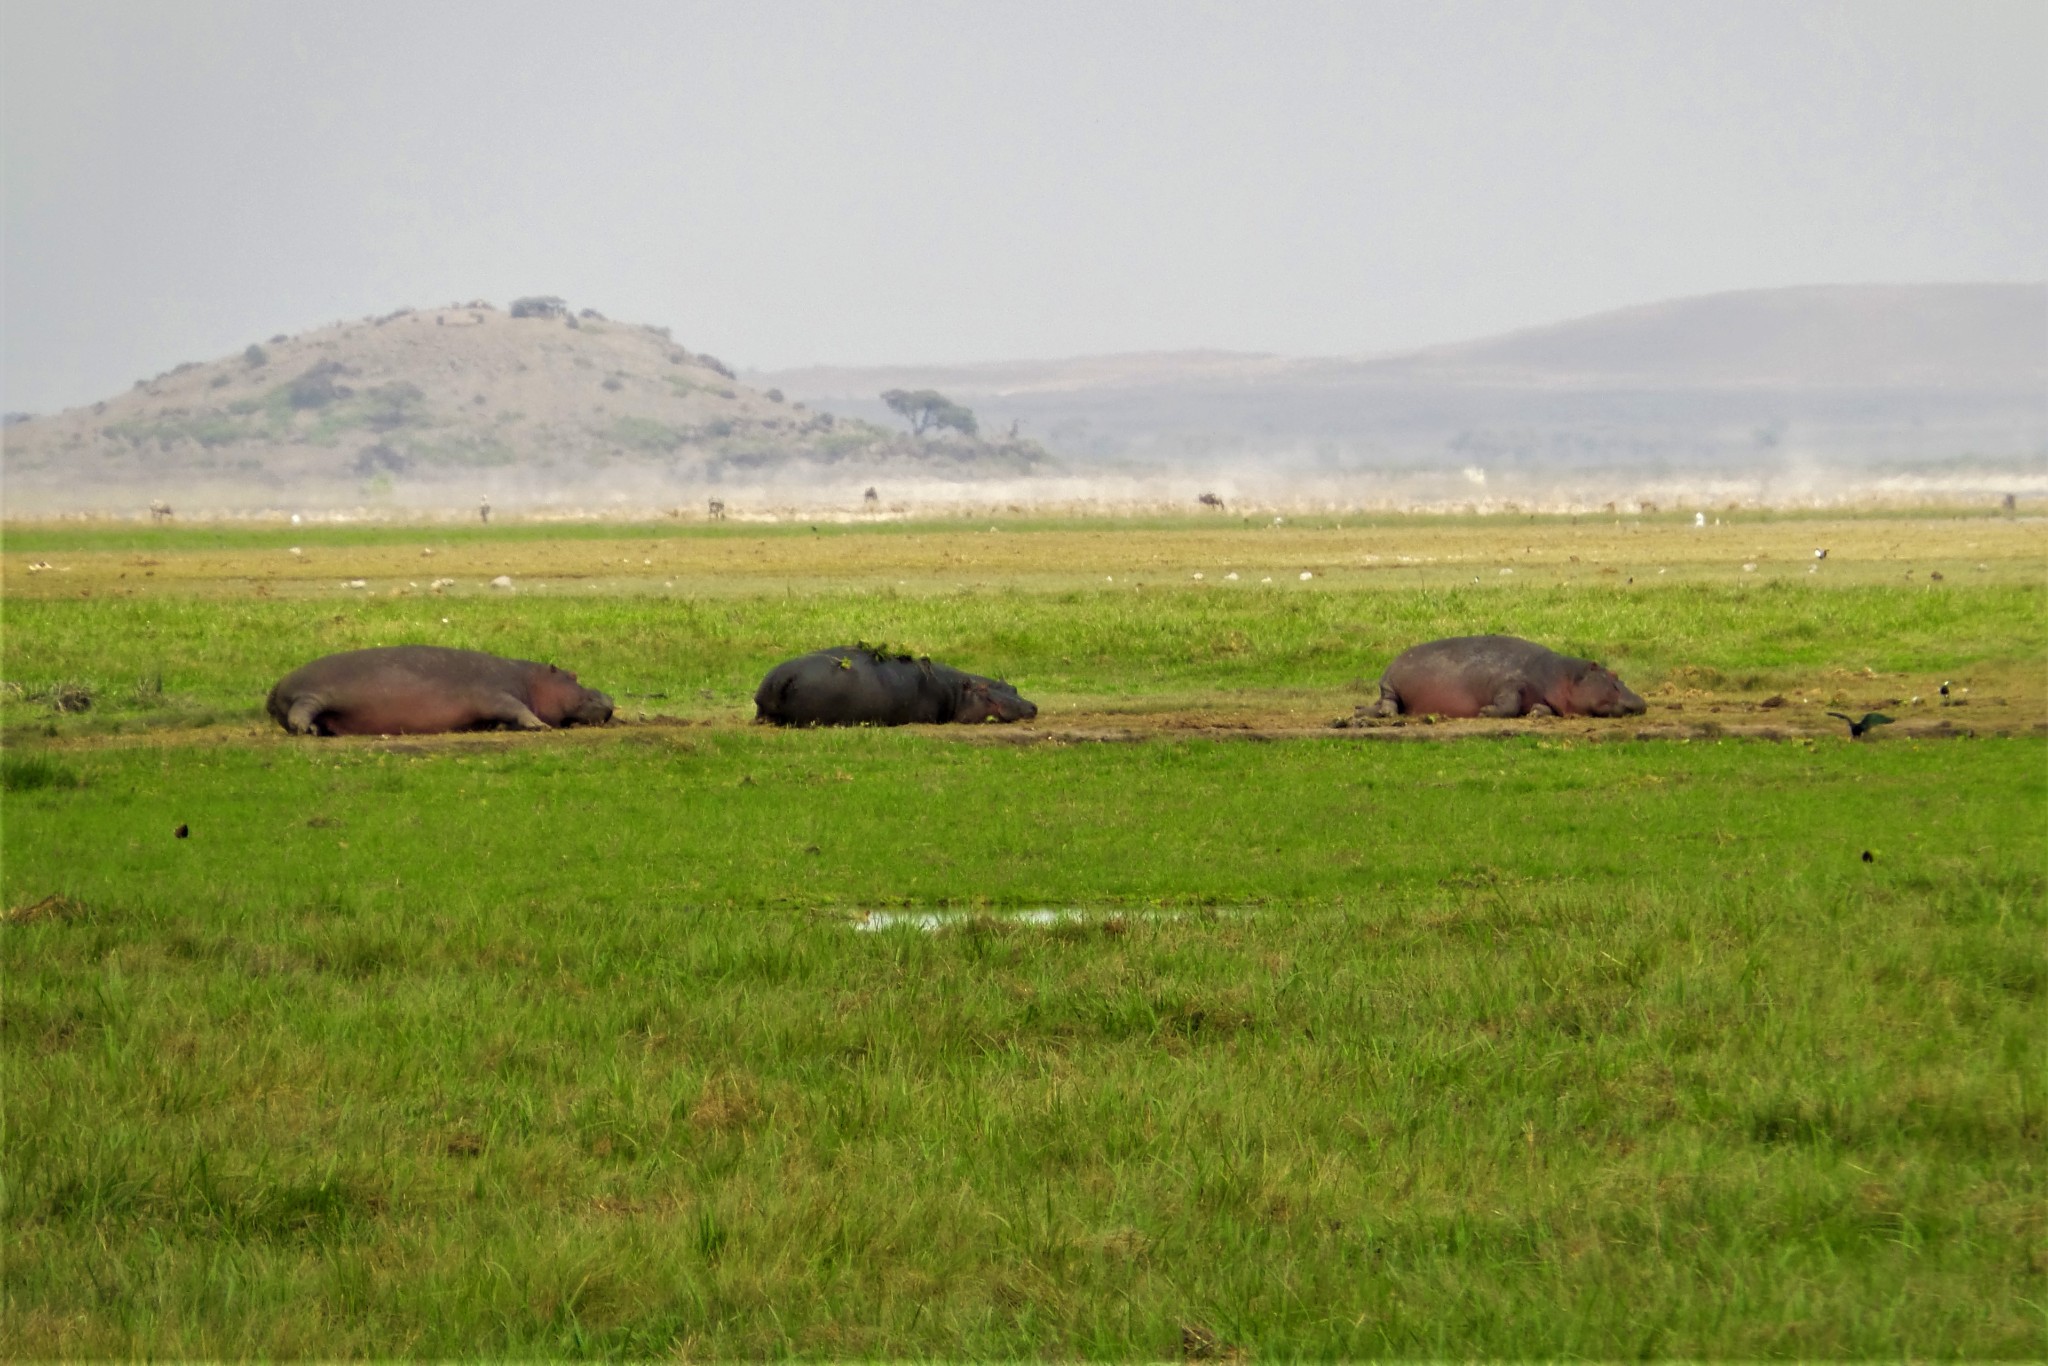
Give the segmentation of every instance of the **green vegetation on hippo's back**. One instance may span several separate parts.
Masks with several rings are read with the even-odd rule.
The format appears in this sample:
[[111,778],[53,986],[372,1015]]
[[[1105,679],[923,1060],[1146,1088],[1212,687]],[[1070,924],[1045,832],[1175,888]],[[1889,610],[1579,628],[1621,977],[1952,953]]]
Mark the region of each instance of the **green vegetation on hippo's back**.
[[70,747],[61,761],[79,783],[8,784],[0,940],[7,1340],[23,1355],[1108,1356],[2017,1356],[2040,1348],[2046,748],[2039,737],[1869,744],[1277,743],[966,745],[934,733],[631,729],[530,739]]

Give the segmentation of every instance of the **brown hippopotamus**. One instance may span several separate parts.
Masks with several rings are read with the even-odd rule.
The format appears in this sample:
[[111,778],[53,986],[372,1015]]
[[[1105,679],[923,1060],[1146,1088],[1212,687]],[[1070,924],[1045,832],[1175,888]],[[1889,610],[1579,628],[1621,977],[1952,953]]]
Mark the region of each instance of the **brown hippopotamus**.
[[1396,657],[1380,677],[1380,697],[1371,714],[1437,714],[1449,717],[1585,716],[1610,717],[1641,715],[1647,704],[1605,667],[1593,661],[1562,655],[1533,642],[1504,634],[1441,639],[1413,647]]
[[504,658],[482,652],[423,645],[369,648],[326,656],[291,672],[273,687],[266,702],[269,714],[291,733],[328,735],[419,734],[505,727],[533,730],[577,724],[602,724],[610,719],[614,707],[607,695],[579,685],[575,674],[550,664]]
[[757,720],[785,726],[831,726],[1011,722],[1035,718],[1038,709],[1006,682],[968,673],[924,658],[887,654],[863,645],[822,650],[776,665],[756,692]]

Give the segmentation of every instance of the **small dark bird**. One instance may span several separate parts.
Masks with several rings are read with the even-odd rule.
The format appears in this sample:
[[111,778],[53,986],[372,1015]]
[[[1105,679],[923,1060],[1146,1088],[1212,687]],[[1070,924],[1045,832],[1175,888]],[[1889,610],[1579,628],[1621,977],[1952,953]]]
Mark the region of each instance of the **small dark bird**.
[[1879,713],[1871,712],[1865,714],[1859,721],[1844,714],[1829,711],[1827,715],[1845,721],[1850,727],[1850,735],[1852,739],[1861,738],[1868,731],[1879,725],[1893,723],[1893,718]]
[[1861,860],[1866,863],[1874,863],[1875,860],[1872,851],[1866,850],[1861,853]]
[[178,839],[186,839],[189,835],[189,828],[187,824],[181,823],[175,828],[174,837]]
[[1939,687],[1939,695],[1946,697],[1950,695],[1950,683],[1946,681]]

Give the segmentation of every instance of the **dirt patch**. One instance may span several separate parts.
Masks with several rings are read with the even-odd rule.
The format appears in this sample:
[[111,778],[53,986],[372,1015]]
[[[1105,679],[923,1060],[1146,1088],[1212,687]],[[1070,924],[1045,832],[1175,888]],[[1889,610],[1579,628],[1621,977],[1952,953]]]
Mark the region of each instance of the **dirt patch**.
[[[901,733],[945,742],[976,745],[1127,744],[1194,740],[1260,742],[1291,740],[1445,742],[1480,739],[1536,738],[1564,743],[1732,738],[1792,742],[1849,737],[1847,725],[1828,714],[1880,711],[1894,721],[1855,742],[1888,743],[1901,740],[2048,734],[2048,703],[2030,696],[1988,696],[1957,702],[1931,697],[1915,703],[1876,693],[1835,702],[1832,687],[1826,697],[1790,702],[1777,695],[1761,700],[1694,693],[1681,702],[1654,701],[1644,717],[1620,719],[1568,718],[1464,719],[1338,715],[1330,697],[1277,704],[1256,700],[1234,709],[1207,701],[1177,709],[1162,703],[1159,710],[1046,708],[1035,722],[1011,725],[901,727]],[[529,747],[659,745],[690,751],[693,737],[757,732],[752,719],[736,714],[713,718],[657,717],[549,732],[470,732],[397,738],[352,737],[309,739],[262,727],[230,726],[169,729],[141,734],[86,736],[46,742],[38,748],[50,753],[243,745],[308,748],[309,752],[375,754],[427,759],[438,754],[504,753]]]

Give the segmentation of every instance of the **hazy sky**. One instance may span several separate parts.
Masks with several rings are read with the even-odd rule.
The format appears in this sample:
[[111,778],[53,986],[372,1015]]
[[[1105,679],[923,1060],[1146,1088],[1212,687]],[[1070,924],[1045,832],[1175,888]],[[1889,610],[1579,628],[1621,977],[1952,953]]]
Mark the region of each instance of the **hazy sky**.
[[746,366],[977,360],[1196,347],[1338,355],[1453,341],[1625,305],[1725,289],[1786,284],[2042,279],[2048,263],[2048,3],[1988,2],[1430,3],[1053,3],[545,3],[0,0],[0,136],[4,136],[3,407],[43,412],[108,396],[181,361],[216,358],[273,334],[412,305],[551,292],[619,318],[671,325],[679,342]]

